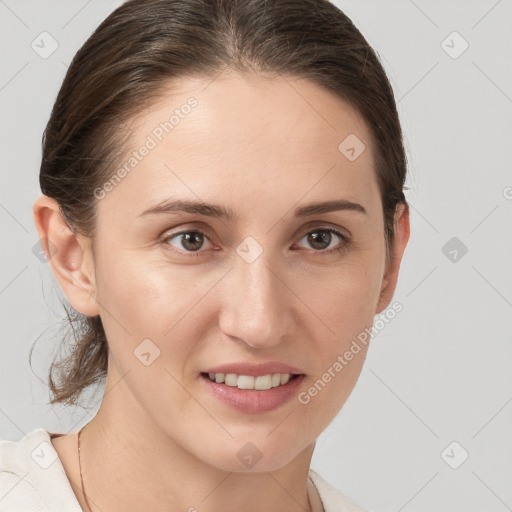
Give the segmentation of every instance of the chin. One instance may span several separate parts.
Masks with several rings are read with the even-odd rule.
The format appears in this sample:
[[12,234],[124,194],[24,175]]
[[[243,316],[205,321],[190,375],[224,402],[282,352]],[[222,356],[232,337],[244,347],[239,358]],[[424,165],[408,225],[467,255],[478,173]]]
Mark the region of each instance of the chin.
[[[209,450],[197,454],[203,461],[214,467],[228,472],[247,473],[274,472],[282,468],[295,459],[301,452],[299,442],[289,436],[284,439],[274,432],[267,438],[268,434],[240,436],[222,444],[218,440],[212,441],[215,445]],[[276,437],[271,441],[269,440],[272,435]]]

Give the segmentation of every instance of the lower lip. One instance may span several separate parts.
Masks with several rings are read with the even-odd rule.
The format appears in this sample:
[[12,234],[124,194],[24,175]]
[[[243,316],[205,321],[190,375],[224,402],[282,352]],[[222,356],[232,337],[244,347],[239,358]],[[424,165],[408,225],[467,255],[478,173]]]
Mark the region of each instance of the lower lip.
[[213,395],[224,403],[240,411],[251,413],[257,413],[269,411],[276,409],[284,404],[295,395],[305,376],[304,374],[299,375],[292,379],[287,384],[265,390],[245,390],[212,381],[205,375],[201,374],[201,379],[204,381],[207,388]]

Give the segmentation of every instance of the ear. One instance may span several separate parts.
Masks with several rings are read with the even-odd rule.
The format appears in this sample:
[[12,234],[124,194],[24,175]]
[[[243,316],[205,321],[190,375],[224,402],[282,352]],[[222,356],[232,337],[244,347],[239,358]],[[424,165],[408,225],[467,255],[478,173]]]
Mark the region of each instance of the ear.
[[393,244],[390,250],[390,256],[386,266],[386,270],[383,278],[381,292],[377,307],[375,314],[379,313],[389,306],[395,291],[398,277],[401,260],[410,236],[409,213],[409,208],[407,204],[400,202],[396,209],[394,219],[394,239]]
[[55,275],[71,306],[78,312],[88,316],[94,316],[99,315],[99,308],[95,297],[94,264],[90,243],[90,239],[73,233],[62,216],[57,201],[42,194],[34,203],[33,208],[34,221],[39,235],[41,247],[44,251]]

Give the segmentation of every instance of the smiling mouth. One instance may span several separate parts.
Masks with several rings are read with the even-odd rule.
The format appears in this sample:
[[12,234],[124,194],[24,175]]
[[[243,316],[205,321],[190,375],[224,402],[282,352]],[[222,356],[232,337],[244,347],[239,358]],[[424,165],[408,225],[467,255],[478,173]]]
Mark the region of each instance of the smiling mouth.
[[262,391],[284,386],[289,382],[300,376],[299,374],[281,373],[268,374],[259,376],[253,376],[230,373],[202,373],[201,375],[213,382],[231,387],[236,387],[243,390],[253,390]]

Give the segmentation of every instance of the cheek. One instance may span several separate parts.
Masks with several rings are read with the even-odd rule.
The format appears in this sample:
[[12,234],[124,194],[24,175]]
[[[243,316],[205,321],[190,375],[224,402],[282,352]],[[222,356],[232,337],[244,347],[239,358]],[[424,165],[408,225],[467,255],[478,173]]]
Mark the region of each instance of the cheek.
[[126,324],[126,328],[141,332],[145,327],[155,333],[159,325],[162,327],[172,319],[178,318],[183,306],[187,301],[187,296],[193,295],[194,286],[187,286],[178,271],[170,272],[169,267],[159,266],[154,264],[143,257],[127,251],[120,251],[114,254],[104,258],[99,266],[98,278],[99,300],[114,317],[114,313]]
[[[186,372],[185,368],[180,369],[180,361],[184,361],[198,348],[195,339],[201,339],[202,326],[205,325],[205,303],[201,301],[218,278],[207,274],[197,277],[198,267],[172,266],[166,263],[152,261],[143,256],[136,256],[128,251],[120,251],[102,259],[97,268],[98,298],[102,311],[101,315],[112,352],[114,358],[124,361],[125,370],[133,364],[133,352],[146,339],[152,340],[163,357],[159,361],[165,361],[181,371]],[[167,356],[172,353],[172,359]]]
[[304,419],[301,424],[311,427],[311,436],[317,437],[331,422],[341,409],[352,392],[360,374],[367,352],[367,345],[360,343],[357,354],[352,354],[349,362],[345,357],[346,351],[342,351],[338,354],[334,354],[329,362],[318,373],[311,376],[296,397],[297,406],[302,412]]
[[[347,341],[372,324],[381,290],[383,267],[380,259],[374,257],[373,253],[364,254],[359,253],[343,261],[334,269],[315,276],[310,275],[299,281],[297,292],[307,307],[319,317],[318,329],[323,328],[325,334],[331,341],[328,345],[333,349],[341,349]],[[332,343],[333,338],[336,342]]]
[[346,272],[319,291],[308,296],[308,307],[317,314],[320,321],[314,323],[313,337],[316,341],[314,364],[303,389],[297,397],[298,404],[308,419],[304,423],[312,426],[320,431],[326,428],[342,407],[352,391],[360,375],[370,343],[370,328],[373,322],[375,307],[379,288],[375,285],[376,281],[370,273]]
[[373,252],[365,254],[359,253],[356,258],[348,259],[340,265],[338,271],[330,275],[330,279],[305,280],[300,293],[308,307],[320,320],[311,324],[315,330],[316,350],[315,364],[302,395],[298,396],[299,403],[307,408],[305,413],[313,417],[320,410],[326,414],[322,416],[325,426],[335,416],[350,394],[359,376],[364,363],[370,341],[370,329],[372,325],[379,296],[383,269],[380,259]]

